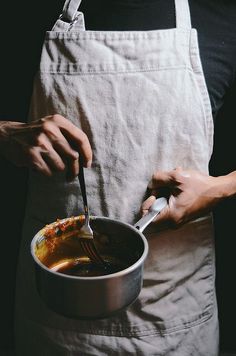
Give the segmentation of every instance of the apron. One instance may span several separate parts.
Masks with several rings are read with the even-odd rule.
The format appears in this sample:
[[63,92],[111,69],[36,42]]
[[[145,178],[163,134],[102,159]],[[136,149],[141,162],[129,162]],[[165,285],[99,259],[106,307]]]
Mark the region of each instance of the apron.
[[[42,52],[40,68],[35,80],[30,116],[31,121],[57,112],[70,120],[88,135],[93,151],[93,167],[86,170],[87,190],[91,214],[119,219],[132,224],[138,219],[140,206],[145,197],[147,186],[154,172],[158,170],[170,170],[178,166],[208,173],[208,164],[212,153],[213,135],[213,123],[209,98],[200,59],[196,29],[191,28],[188,0],[175,0],[176,14],[176,28],[150,31],[85,31],[83,14],[77,10],[81,0],[66,0],[62,14],[51,31],[47,32]],[[139,297],[130,307],[111,318],[93,321],[81,321],[62,317],[47,308],[36,292],[33,263],[30,254],[30,242],[34,235],[42,226],[57,219],[84,213],[78,181],[66,182],[64,173],[57,173],[51,179],[31,171],[17,281],[16,320],[16,342],[17,354],[21,356],[100,355],[216,356],[218,352],[218,327],[214,280],[214,254],[213,233],[211,216],[205,216],[174,230],[151,230],[146,233],[150,249],[145,265],[143,287]]]

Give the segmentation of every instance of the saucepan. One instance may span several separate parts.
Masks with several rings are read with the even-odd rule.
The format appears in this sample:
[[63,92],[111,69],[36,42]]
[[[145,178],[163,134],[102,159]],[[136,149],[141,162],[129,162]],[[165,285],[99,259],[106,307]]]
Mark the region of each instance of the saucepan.
[[47,225],[34,236],[31,243],[31,253],[35,264],[36,282],[38,292],[42,299],[49,308],[57,313],[70,318],[85,319],[107,318],[129,306],[137,299],[142,287],[144,262],[148,253],[148,243],[143,231],[167,204],[166,198],[157,198],[147,214],[133,226],[127,223],[109,218],[93,216],[90,221],[94,234],[94,240],[96,247],[102,258],[116,268],[108,269],[105,274],[96,270],[89,259],[84,253],[79,242],[79,230],[84,221],[84,216],[70,217]]

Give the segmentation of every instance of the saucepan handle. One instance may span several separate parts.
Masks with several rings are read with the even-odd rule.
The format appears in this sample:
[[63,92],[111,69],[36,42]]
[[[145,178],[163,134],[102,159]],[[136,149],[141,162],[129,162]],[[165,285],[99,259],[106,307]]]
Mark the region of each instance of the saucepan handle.
[[153,204],[149,209],[148,213],[137,222],[133,225],[140,231],[143,232],[145,229],[155,218],[166,206],[168,203],[166,198],[162,197],[157,199],[156,200]]

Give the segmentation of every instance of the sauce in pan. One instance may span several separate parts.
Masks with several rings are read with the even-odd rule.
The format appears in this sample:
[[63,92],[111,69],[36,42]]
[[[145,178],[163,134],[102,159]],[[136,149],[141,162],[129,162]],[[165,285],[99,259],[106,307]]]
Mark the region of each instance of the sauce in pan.
[[51,269],[60,273],[68,275],[84,277],[93,276],[99,276],[106,275],[118,272],[128,267],[128,264],[122,261],[118,261],[114,262],[110,257],[105,260],[106,264],[105,265],[92,263],[89,259],[85,257],[84,259],[79,259],[77,258],[65,261],[60,262],[53,266]]
[[68,219],[64,222],[57,221],[57,222],[45,228],[44,235],[41,241],[36,244],[35,254],[44,265],[53,271],[68,275],[84,277],[108,275],[125,269],[131,265],[133,258],[130,258],[129,254],[123,252],[127,250],[126,246],[120,245],[113,247],[108,236],[99,234],[94,230],[94,235],[95,243],[98,250],[105,262],[105,264],[97,264],[91,261],[85,254],[80,244],[79,237],[79,231],[84,221],[82,216],[78,218],[72,218]]

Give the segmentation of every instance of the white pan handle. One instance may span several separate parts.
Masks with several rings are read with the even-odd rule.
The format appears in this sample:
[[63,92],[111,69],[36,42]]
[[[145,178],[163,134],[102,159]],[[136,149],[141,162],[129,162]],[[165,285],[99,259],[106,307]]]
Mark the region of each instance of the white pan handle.
[[168,203],[166,198],[162,197],[157,199],[156,200],[149,209],[148,213],[137,222],[133,225],[140,231],[143,232],[145,229],[155,218],[167,205]]

